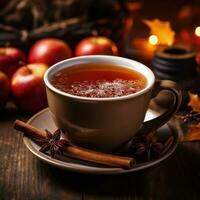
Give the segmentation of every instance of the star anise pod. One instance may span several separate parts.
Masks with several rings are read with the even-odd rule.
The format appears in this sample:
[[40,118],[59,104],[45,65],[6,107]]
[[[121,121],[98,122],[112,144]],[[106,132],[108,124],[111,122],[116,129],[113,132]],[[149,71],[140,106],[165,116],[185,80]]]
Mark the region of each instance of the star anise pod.
[[49,152],[50,152],[50,156],[53,157],[57,154],[62,155],[63,153],[63,149],[67,146],[71,145],[69,141],[65,139],[61,139],[61,135],[62,131],[59,129],[58,129],[53,133],[52,133],[46,129],[45,131],[46,133],[46,138],[42,139],[35,139],[35,140],[41,147],[39,151],[44,152],[42,153]]
[[159,157],[161,154],[164,148],[164,145],[160,142],[158,141],[158,137],[156,136],[156,132],[152,132],[147,135],[143,135],[137,136],[133,139],[131,148],[132,150],[132,151],[137,158],[150,160],[152,157],[155,158]]

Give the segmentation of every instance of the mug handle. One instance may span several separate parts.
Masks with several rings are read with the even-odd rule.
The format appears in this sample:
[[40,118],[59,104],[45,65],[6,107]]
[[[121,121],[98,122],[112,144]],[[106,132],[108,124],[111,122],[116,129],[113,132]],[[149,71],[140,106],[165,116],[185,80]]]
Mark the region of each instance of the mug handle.
[[143,123],[137,134],[146,134],[148,133],[156,130],[162,126],[169,121],[172,116],[176,113],[181,103],[182,98],[181,91],[180,89],[174,87],[175,83],[175,82],[168,80],[157,80],[154,86],[153,93],[152,92],[153,96],[151,97],[155,97],[160,91],[165,90],[169,91],[173,96],[173,102],[170,107],[164,113],[157,117],[151,120],[144,122]]

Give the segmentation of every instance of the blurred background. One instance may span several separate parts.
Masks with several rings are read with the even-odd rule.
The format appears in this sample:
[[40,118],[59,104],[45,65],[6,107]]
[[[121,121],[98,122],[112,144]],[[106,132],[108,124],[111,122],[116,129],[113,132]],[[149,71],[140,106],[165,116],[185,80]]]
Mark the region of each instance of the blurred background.
[[[169,79],[181,82],[181,86],[187,90],[193,89],[191,85],[195,83],[186,83],[182,84],[184,77],[187,77],[187,73],[192,69],[190,79],[193,79],[195,73],[198,74],[198,66],[200,62],[200,0],[170,0],[166,1],[154,0],[103,0],[99,1],[95,0],[32,0],[0,0],[0,46],[3,48],[14,47],[20,49],[25,55],[24,63],[38,63],[37,59],[31,62],[30,48],[36,43],[42,39],[47,38],[55,38],[60,39],[68,45],[68,54],[60,60],[75,56],[84,55],[89,53],[80,51],[79,43],[86,38],[91,37],[103,36],[113,42],[111,46],[117,48],[117,53],[108,50],[94,51],[90,52],[89,54],[112,54],[132,58],[144,63],[150,67],[155,64],[154,72],[160,79]],[[190,58],[190,61],[186,62],[187,67],[179,68],[174,73],[173,69],[166,67],[169,73],[158,66],[156,58],[156,53],[164,48],[175,48],[169,53],[174,55],[193,53]],[[11,83],[11,92],[17,102],[21,102],[16,95]],[[171,65],[176,69],[176,61],[170,61]],[[47,62],[48,65],[54,64],[54,62]],[[0,67],[0,71],[5,71]],[[195,76],[195,80],[200,78]],[[98,47],[99,43],[94,45]],[[183,70],[185,72],[180,76]],[[60,61],[58,58],[55,62]],[[0,65],[2,61],[0,57]]]
[[[78,0],[54,0],[50,1],[46,0],[0,0],[0,45],[8,44],[23,47],[29,47],[34,41],[44,37],[58,37],[65,40],[74,48],[78,41],[86,36],[94,34],[103,35],[112,38],[120,47],[120,53],[134,57],[134,53],[130,50],[137,50],[138,41],[134,42],[133,40],[137,37],[147,39],[150,35],[150,30],[144,22],[145,19],[151,20],[156,19],[169,22],[171,27],[175,34],[175,38],[173,43],[180,43],[197,49],[200,45],[200,28],[195,31],[195,30],[200,24],[200,0],[163,1],[155,0],[150,1],[146,0],[104,0],[100,1],[94,0],[86,0],[82,1]],[[131,42],[137,46],[133,48]]]

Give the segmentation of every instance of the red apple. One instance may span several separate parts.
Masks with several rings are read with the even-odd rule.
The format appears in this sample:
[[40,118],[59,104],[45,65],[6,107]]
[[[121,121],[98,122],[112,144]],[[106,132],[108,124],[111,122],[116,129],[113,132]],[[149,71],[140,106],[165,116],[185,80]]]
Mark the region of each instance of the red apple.
[[98,36],[94,36],[92,37],[88,37],[80,41],[77,45],[75,49],[75,56],[93,55],[101,54],[108,55],[118,55],[118,49],[116,45],[113,41],[106,37]]
[[27,64],[27,65],[20,68],[16,71],[12,78],[11,85],[12,92],[17,105],[18,105],[21,110],[31,114],[35,113],[44,108],[47,107],[47,103],[45,86],[43,80],[43,76],[48,67],[47,65],[39,63],[34,63],[36,64]]
[[9,94],[9,80],[7,76],[2,72],[0,72],[0,109],[3,108],[3,107],[5,104],[8,98]]
[[68,44],[64,41],[59,39],[51,38],[45,38],[47,39],[42,39],[36,42],[31,48],[28,55],[28,59],[29,63],[43,63],[48,65],[49,66],[50,66],[62,60],[72,57],[72,52]]
[[0,50],[0,71],[4,72],[10,79],[12,76],[18,68],[23,64],[20,63],[24,63],[26,58],[25,59],[25,55],[20,49],[12,47],[1,47]]

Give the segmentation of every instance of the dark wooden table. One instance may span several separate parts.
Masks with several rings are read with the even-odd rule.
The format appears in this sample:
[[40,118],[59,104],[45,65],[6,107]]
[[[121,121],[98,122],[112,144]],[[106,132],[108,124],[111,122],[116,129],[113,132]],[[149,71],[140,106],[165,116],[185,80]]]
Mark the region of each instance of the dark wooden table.
[[117,199],[136,199],[140,200],[145,199],[172,200],[170,199],[193,200],[200,200],[200,143],[194,143],[180,144],[174,154],[161,163],[149,168],[138,172],[121,175],[86,175],[70,172],[55,168],[46,164],[39,160],[33,155],[29,151],[24,145],[22,140],[22,136],[17,134],[13,129],[13,123],[16,118],[26,120],[30,117],[22,115],[12,107],[0,112],[0,200],[67,200],[65,199],[74,200],[84,199],[91,200],[104,199],[108,200]]

